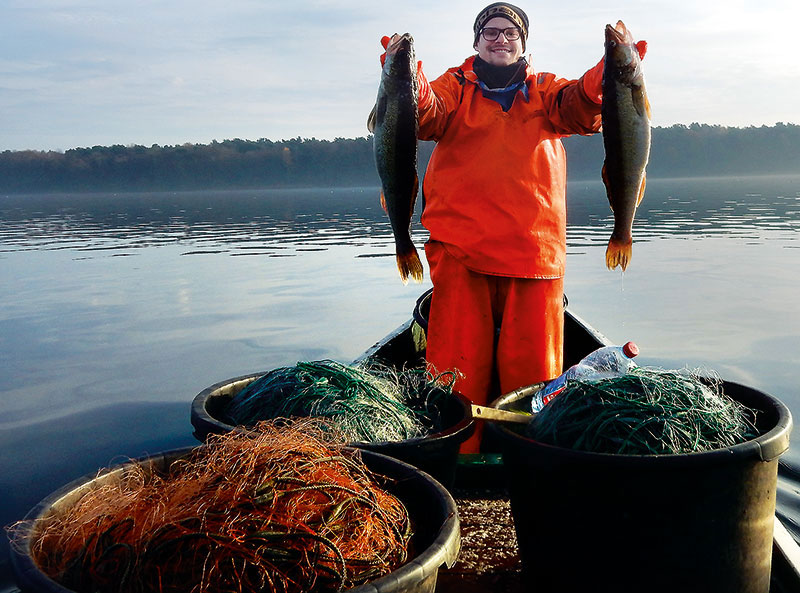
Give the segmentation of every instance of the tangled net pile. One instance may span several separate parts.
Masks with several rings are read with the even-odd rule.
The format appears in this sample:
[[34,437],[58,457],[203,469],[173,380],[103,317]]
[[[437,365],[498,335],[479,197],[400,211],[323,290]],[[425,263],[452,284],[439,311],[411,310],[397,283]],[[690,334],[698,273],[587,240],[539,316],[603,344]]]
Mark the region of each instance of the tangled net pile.
[[452,392],[453,374],[447,373],[434,377],[423,368],[414,368],[401,371],[375,363],[362,365],[347,365],[329,360],[307,362],[298,362],[294,367],[282,367],[270,371],[245,387],[232,398],[225,408],[225,420],[234,425],[252,426],[261,420],[296,417],[321,417],[330,421],[348,442],[372,442],[399,441],[419,437],[441,429],[440,403]]
[[406,509],[398,499],[380,488],[361,460],[324,442],[318,424],[307,421],[290,425],[274,423],[260,426],[257,436],[234,434],[210,438],[209,444],[172,463],[167,474],[159,475],[136,463],[117,481],[105,482],[85,493],[76,503],[33,526],[32,555],[41,569],[60,584],[79,592],[184,592],[200,593],[246,591],[298,592],[303,591],[340,591],[389,573],[406,560],[411,528]]
[[756,437],[755,412],[723,393],[721,380],[704,380],[695,373],[639,367],[626,375],[594,382],[570,381],[563,391],[540,411],[528,425],[525,435],[537,441],[571,449],[600,453],[641,455],[652,454],[679,454],[706,451],[735,445]]

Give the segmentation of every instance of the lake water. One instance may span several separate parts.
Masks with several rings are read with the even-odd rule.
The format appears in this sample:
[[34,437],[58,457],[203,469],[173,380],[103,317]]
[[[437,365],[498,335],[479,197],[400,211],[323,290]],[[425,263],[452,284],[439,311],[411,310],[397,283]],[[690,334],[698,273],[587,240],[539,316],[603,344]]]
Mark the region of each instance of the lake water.
[[[348,361],[410,317],[416,298],[430,286],[428,277],[422,285],[402,285],[395,270],[391,232],[375,188],[135,194],[0,196],[0,494],[0,524],[7,525],[22,517],[37,501],[68,481],[122,459],[195,443],[189,419],[191,399],[207,386],[228,378],[307,360],[327,358]],[[800,176],[740,178],[650,180],[635,223],[633,259],[626,273],[606,271],[603,252],[613,223],[601,182],[571,182],[568,187],[569,226],[566,289],[571,309],[616,343],[634,339],[642,350],[641,362],[671,368],[700,367],[777,396],[800,418],[800,313]],[[778,510],[796,536],[800,532],[800,449],[796,444],[782,457]],[[0,558],[0,590],[10,587],[5,537]],[[421,252],[426,236],[416,217],[413,236]]]

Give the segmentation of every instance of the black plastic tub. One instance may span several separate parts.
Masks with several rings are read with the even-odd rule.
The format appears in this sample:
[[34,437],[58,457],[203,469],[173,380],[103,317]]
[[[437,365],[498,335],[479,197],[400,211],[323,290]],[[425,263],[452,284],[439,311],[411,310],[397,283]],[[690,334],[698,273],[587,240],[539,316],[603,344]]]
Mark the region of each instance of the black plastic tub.
[[[470,400],[456,391],[446,400],[441,411],[445,429],[437,433],[417,438],[394,442],[362,442],[350,443],[355,447],[387,455],[408,463],[428,473],[449,489],[454,483],[460,445],[474,433],[475,421],[470,414]],[[191,411],[191,421],[194,428],[194,437],[203,442],[209,434],[223,434],[235,429],[247,430],[243,427],[235,427],[222,420],[225,406],[238,392],[261,376],[265,372],[238,377],[217,383],[200,392],[193,400]]]
[[[665,592],[688,591],[730,593],[767,593],[770,588],[770,571],[779,456],[788,449],[792,422],[788,407],[772,396],[735,383],[723,382],[723,392],[757,411],[758,438],[732,447],[708,452],[679,455],[644,456],[597,454],[560,448],[525,438],[521,429],[492,425],[501,443],[506,478],[524,571],[531,590],[538,592],[632,591]],[[491,405],[503,409],[529,409],[529,398],[502,397]]]
[[[352,593],[432,593],[435,589],[439,568],[444,565],[450,567],[456,562],[460,548],[460,530],[456,505],[448,491],[428,475],[409,465],[389,457],[367,451],[361,451],[362,457],[369,469],[388,478],[387,490],[399,498],[405,505],[413,522],[412,548],[417,553],[412,559],[388,575],[348,590]],[[147,464],[155,470],[165,469],[174,461],[188,454],[193,449],[185,448],[129,462],[116,467],[101,475],[90,474],[67,485],[47,497],[29,512],[25,519],[35,521],[69,507],[88,489],[99,484],[121,479],[126,468],[134,464]],[[71,593],[68,589],[51,579],[38,568],[29,552],[32,541],[29,533],[17,532],[11,547],[11,559],[17,585],[23,592],[38,593]],[[187,583],[187,592],[192,585]]]

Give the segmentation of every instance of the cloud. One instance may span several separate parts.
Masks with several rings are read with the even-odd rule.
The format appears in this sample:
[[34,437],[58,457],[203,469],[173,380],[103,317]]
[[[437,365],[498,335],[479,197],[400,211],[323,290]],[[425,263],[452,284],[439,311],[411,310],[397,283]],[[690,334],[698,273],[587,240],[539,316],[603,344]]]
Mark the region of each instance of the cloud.
[[[230,138],[347,137],[366,135],[364,120],[375,99],[379,73],[380,36],[397,32],[412,32],[426,75],[434,78],[472,53],[472,22],[487,1],[399,2],[389,10],[378,3],[349,0],[299,0],[289,3],[237,0],[222,3],[205,0],[143,0],[135,2],[116,0],[5,0],[0,7],[0,79],[1,150],[123,143],[168,144]],[[528,45],[535,68],[577,78],[603,55],[603,26],[622,17],[635,34],[648,40],[650,47],[645,63],[655,125],[699,122],[738,125],[799,121],[793,100],[800,89],[799,39],[792,29],[800,12],[793,2],[770,0],[756,4],[740,0],[677,4],[664,0],[601,3],[579,0],[568,3],[526,5],[533,28]]]

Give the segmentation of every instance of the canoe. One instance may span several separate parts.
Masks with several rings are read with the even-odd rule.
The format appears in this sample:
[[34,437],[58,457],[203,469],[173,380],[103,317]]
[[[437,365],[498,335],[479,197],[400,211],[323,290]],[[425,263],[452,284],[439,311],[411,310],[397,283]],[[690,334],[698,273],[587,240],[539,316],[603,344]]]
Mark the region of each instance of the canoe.
[[[502,457],[492,443],[484,443],[485,452],[479,455],[459,455],[452,491],[458,506],[462,529],[461,555],[454,567],[440,569],[437,591],[446,593],[451,592],[507,591],[513,593],[527,590],[517,549],[513,523],[507,495],[502,486]],[[370,347],[352,362],[357,363],[372,359],[401,368],[424,363],[427,322],[430,294],[428,290],[417,302],[411,318]],[[800,591],[800,547],[776,515],[774,529],[770,593]],[[199,432],[218,432],[220,421],[215,415],[220,403],[260,375],[254,374],[218,384],[198,395],[192,405],[192,423]],[[564,368],[577,362],[591,351],[611,343],[606,337],[565,306],[564,321]]]

